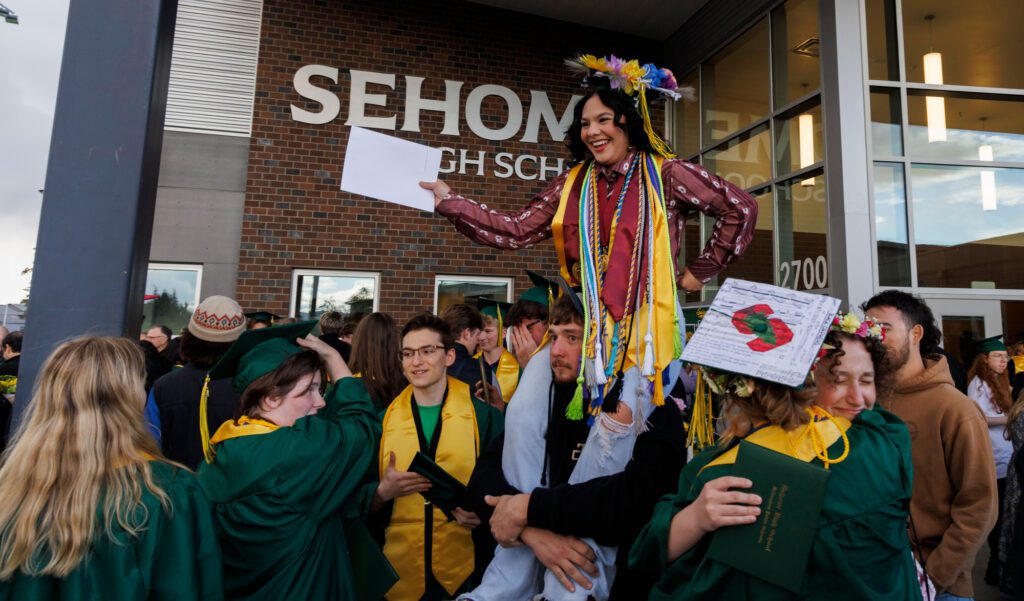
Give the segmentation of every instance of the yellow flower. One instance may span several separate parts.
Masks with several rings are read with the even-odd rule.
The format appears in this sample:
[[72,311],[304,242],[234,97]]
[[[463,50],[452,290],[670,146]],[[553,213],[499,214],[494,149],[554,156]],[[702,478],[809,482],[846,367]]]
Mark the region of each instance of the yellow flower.
[[840,325],[841,331],[851,334],[855,334],[860,325],[860,321],[854,313],[850,312],[843,316]]
[[646,72],[637,60],[631,60],[623,65],[622,70],[622,74],[627,78],[635,85],[645,74]]
[[605,72],[609,70],[606,60],[603,57],[599,58],[593,55],[588,54],[579,57],[579,61],[586,67],[589,69]]

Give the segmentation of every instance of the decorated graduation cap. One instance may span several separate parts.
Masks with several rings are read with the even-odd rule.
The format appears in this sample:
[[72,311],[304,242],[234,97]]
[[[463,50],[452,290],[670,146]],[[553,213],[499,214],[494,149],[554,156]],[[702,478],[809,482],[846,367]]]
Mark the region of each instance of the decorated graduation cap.
[[536,302],[549,308],[553,305],[554,299],[558,297],[560,292],[560,288],[558,282],[551,280],[536,272],[529,270],[525,271],[534,286],[527,290],[520,296],[520,300],[525,300]]
[[220,360],[210,371],[205,378],[200,401],[200,426],[204,455],[208,463],[214,459],[210,446],[210,437],[207,419],[208,385],[211,380],[233,377],[232,386],[235,391],[241,393],[257,379],[273,371],[291,356],[304,351],[294,340],[308,335],[318,323],[315,319],[291,324],[245,331],[232,345]]
[[976,351],[979,353],[986,353],[1001,351],[1005,352],[1008,350],[1002,339],[1004,334],[1002,334],[980,340],[975,345]]
[[672,158],[676,156],[657,132],[651,121],[649,103],[660,99],[675,100],[685,97],[691,101],[695,99],[693,87],[680,88],[671,70],[658,67],[651,63],[641,65],[637,60],[625,60],[612,55],[603,58],[588,54],[566,59],[565,63],[570,70],[582,76],[582,85],[587,88],[617,90],[631,99],[644,124],[644,128],[653,149],[665,158]]
[[249,312],[244,314],[252,323],[265,323],[269,325],[273,325],[275,321],[281,319],[281,316],[267,311],[257,311],[253,312]]

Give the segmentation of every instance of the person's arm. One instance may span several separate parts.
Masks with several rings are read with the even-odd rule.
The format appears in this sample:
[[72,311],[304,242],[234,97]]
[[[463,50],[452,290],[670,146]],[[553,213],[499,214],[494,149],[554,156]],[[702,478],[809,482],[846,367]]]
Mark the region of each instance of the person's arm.
[[668,403],[653,411],[649,417],[650,428],[636,439],[632,458],[622,472],[576,484],[563,484],[556,487],[535,489],[530,496],[528,514],[525,519],[530,525],[576,536],[593,538],[600,544],[612,546],[630,544],[650,517],[650,510],[660,498],[676,489],[681,471],[686,461],[685,434],[679,409],[674,403]]
[[504,475],[502,468],[502,460],[504,440],[504,433],[499,433],[491,443],[484,448],[484,452],[478,457],[468,485],[468,491],[469,505],[466,509],[473,512],[485,523],[491,519],[492,509],[484,500],[485,496],[511,495],[518,494],[518,490],[509,484]]
[[442,181],[420,184],[435,193],[435,210],[453,223],[457,230],[478,244],[505,250],[515,250],[529,247],[551,237],[551,223],[560,202],[562,190],[567,171],[554,179],[545,190],[533,198],[529,204],[521,210],[502,212],[467,198],[452,190]]
[[994,524],[997,514],[997,497],[994,461],[989,441],[987,427],[981,413],[965,403],[965,412],[950,417],[967,417],[958,423],[943,424],[941,435],[950,437],[944,449],[948,475],[954,494],[950,506],[950,524],[942,536],[941,542],[927,559],[927,568],[929,575],[940,590],[944,590],[953,584],[961,572],[972,568],[971,562]]
[[671,237],[673,258],[678,256],[683,235],[683,215],[695,211],[716,218],[712,233],[699,256],[691,260],[685,271],[677,269],[677,283],[690,290],[693,285],[684,285],[687,273],[700,284],[706,283],[730,264],[743,255],[752,240],[758,215],[758,206],[755,198],[733,184],[707,171],[705,167],[680,160],[669,160],[663,166],[663,178],[665,185],[665,197]]

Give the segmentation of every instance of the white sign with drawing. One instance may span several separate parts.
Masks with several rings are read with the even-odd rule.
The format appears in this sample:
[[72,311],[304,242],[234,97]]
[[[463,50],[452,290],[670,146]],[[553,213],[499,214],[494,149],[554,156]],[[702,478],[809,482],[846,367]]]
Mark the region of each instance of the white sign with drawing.
[[724,283],[682,354],[684,361],[720,370],[747,375],[795,387],[802,385],[841,303],[838,299],[755,282],[729,278]]

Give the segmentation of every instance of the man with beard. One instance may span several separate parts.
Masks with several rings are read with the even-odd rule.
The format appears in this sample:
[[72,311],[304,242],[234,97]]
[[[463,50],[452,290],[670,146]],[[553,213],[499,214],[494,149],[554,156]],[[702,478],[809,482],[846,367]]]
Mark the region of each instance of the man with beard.
[[[600,452],[583,452],[593,428],[605,427],[597,420],[592,427],[586,421],[568,419],[565,414],[575,389],[584,335],[582,309],[574,305],[571,292],[556,300],[551,310],[549,338],[528,365],[521,382],[549,382],[527,391],[522,384],[508,405],[507,420],[514,425],[480,457],[470,483],[470,497],[480,503],[473,509],[487,520],[501,547],[488,568],[480,587],[460,598],[484,601],[529,599],[542,590],[546,599],[565,599],[568,593],[602,599],[643,599],[654,582],[645,574],[629,570],[626,551],[649,518],[658,499],[675,487],[687,453],[680,409],[671,401],[653,410],[646,421],[647,430],[638,436],[624,470],[578,482],[580,466]],[[603,549],[597,555],[584,538],[599,546],[624,548],[611,565],[598,570]],[[546,379],[532,374],[547,370]]]
[[939,593],[936,599],[972,598],[974,593],[971,577],[976,555],[998,516],[994,460],[988,441],[986,420],[975,403],[954,388],[946,360],[938,351],[941,335],[930,309],[920,298],[901,291],[887,290],[873,297],[861,306],[867,316],[883,326],[888,357],[895,371],[893,390],[887,395],[879,393],[882,406],[897,415],[906,423],[911,435],[914,478],[910,512],[910,534],[915,557],[924,567]]

